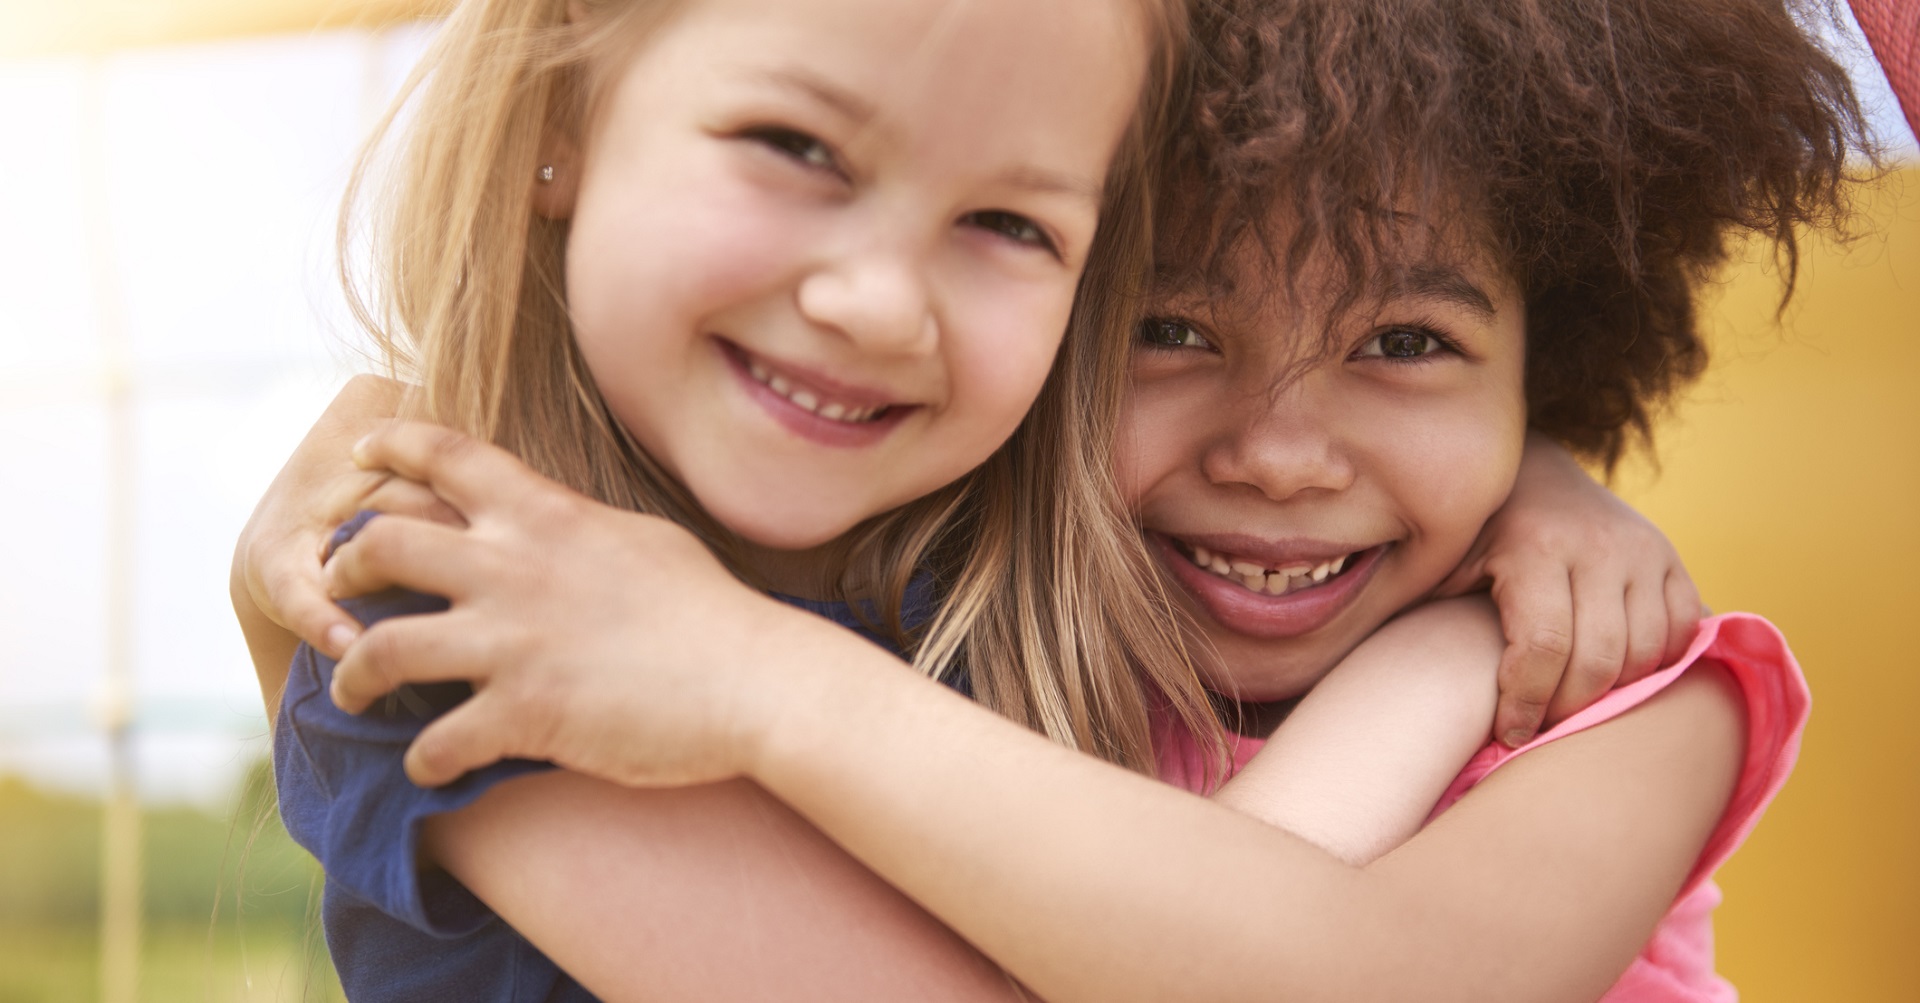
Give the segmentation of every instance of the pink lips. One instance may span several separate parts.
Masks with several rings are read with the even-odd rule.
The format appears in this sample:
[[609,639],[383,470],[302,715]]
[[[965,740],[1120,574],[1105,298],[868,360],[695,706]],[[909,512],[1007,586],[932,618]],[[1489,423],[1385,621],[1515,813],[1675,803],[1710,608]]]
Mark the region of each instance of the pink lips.
[[749,356],[743,349],[723,339],[716,338],[723,356],[746,394],[787,430],[800,438],[825,446],[845,448],[858,448],[876,444],[892,433],[908,415],[918,410],[918,406],[893,404],[873,391],[843,384],[821,374],[804,371],[755,356],[752,361],[797,383],[818,388],[834,399],[864,405],[885,406],[885,410],[870,420],[858,423],[825,418],[801,406],[754,377],[749,367]]
[[[1232,632],[1259,639],[1283,639],[1301,636],[1323,627],[1344,611],[1365,587],[1391,545],[1380,545],[1355,553],[1343,572],[1316,586],[1278,596],[1254,592],[1243,585],[1195,566],[1173,539],[1158,533],[1148,534],[1172,575],[1220,626]],[[1330,556],[1338,556],[1334,548],[1320,547]],[[1253,549],[1242,546],[1234,551],[1244,554]]]

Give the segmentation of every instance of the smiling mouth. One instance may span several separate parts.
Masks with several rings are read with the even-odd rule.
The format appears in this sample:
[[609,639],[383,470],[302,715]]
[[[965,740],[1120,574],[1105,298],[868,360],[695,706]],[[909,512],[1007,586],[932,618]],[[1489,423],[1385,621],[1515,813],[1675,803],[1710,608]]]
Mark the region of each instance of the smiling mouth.
[[748,376],[798,408],[825,420],[850,425],[865,425],[883,420],[896,410],[896,405],[863,403],[834,399],[827,390],[771,368],[756,357],[735,346],[728,346],[730,350],[737,353],[739,360]]
[[1357,551],[1317,561],[1297,561],[1275,566],[1251,558],[1219,552],[1169,536],[1175,550],[1198,569],[1241,586],[1251,592],[1271,596],[1282,596],[1321,587],[1345,573],[1366,551]]

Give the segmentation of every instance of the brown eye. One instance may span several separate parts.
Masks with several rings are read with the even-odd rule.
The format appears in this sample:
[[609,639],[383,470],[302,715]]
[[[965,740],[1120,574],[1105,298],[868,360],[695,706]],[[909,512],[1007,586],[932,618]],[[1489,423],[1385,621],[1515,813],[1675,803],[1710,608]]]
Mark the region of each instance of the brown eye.
[[1140,322],[1138,329],[1138,337],[1142,343],[1154,348],[1197,348],[1210,349],[1214,347],[1190,325],[1177,320],[1162,318],[1149,318]]
[[1406,330],[1399,330],[1380,335],[1380,344],[1381,354],[1386,357],[1403,359],[1421,357],[1434,349],[1434,340],[1431,336],[1422,332]]

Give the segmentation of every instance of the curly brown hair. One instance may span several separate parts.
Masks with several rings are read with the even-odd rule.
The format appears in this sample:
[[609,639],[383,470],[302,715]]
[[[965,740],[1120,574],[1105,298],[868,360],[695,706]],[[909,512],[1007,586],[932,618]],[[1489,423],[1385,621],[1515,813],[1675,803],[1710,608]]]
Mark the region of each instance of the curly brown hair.
[[1312,259],[1347,284],[1346,307],[1397,266],[1408,204],[1465,211],[1473,241],[1492,250],[1522,291],[1527,311],[1529,421],[1534,426],[1611,469],[1632,441],[1650,442],[1653,416],[1706,365],[1693,294],[1727,261],[1735,236],[1754,233],[1774,242],[1789,297],[1798,265],[1797,229],[1843,223],[1852,154],[1872,152],[1846,71],[1814,39],[1817,24],[1835,16],[1831,3],[1748,0],[1196,0],[1191,125],[1170,151],[1178,196],[1161,211],[1160,284],[1230,293],[1235,255],[1257,245],[1291,288]]

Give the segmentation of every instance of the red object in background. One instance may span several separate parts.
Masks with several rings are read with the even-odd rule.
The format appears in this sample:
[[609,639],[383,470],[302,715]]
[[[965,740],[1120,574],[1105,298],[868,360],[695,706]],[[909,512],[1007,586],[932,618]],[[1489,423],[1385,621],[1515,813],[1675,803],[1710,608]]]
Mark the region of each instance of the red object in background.
[[1913,133],[1920,138],[1920,0],[1849,0],[1856,18],[1883,68]]

